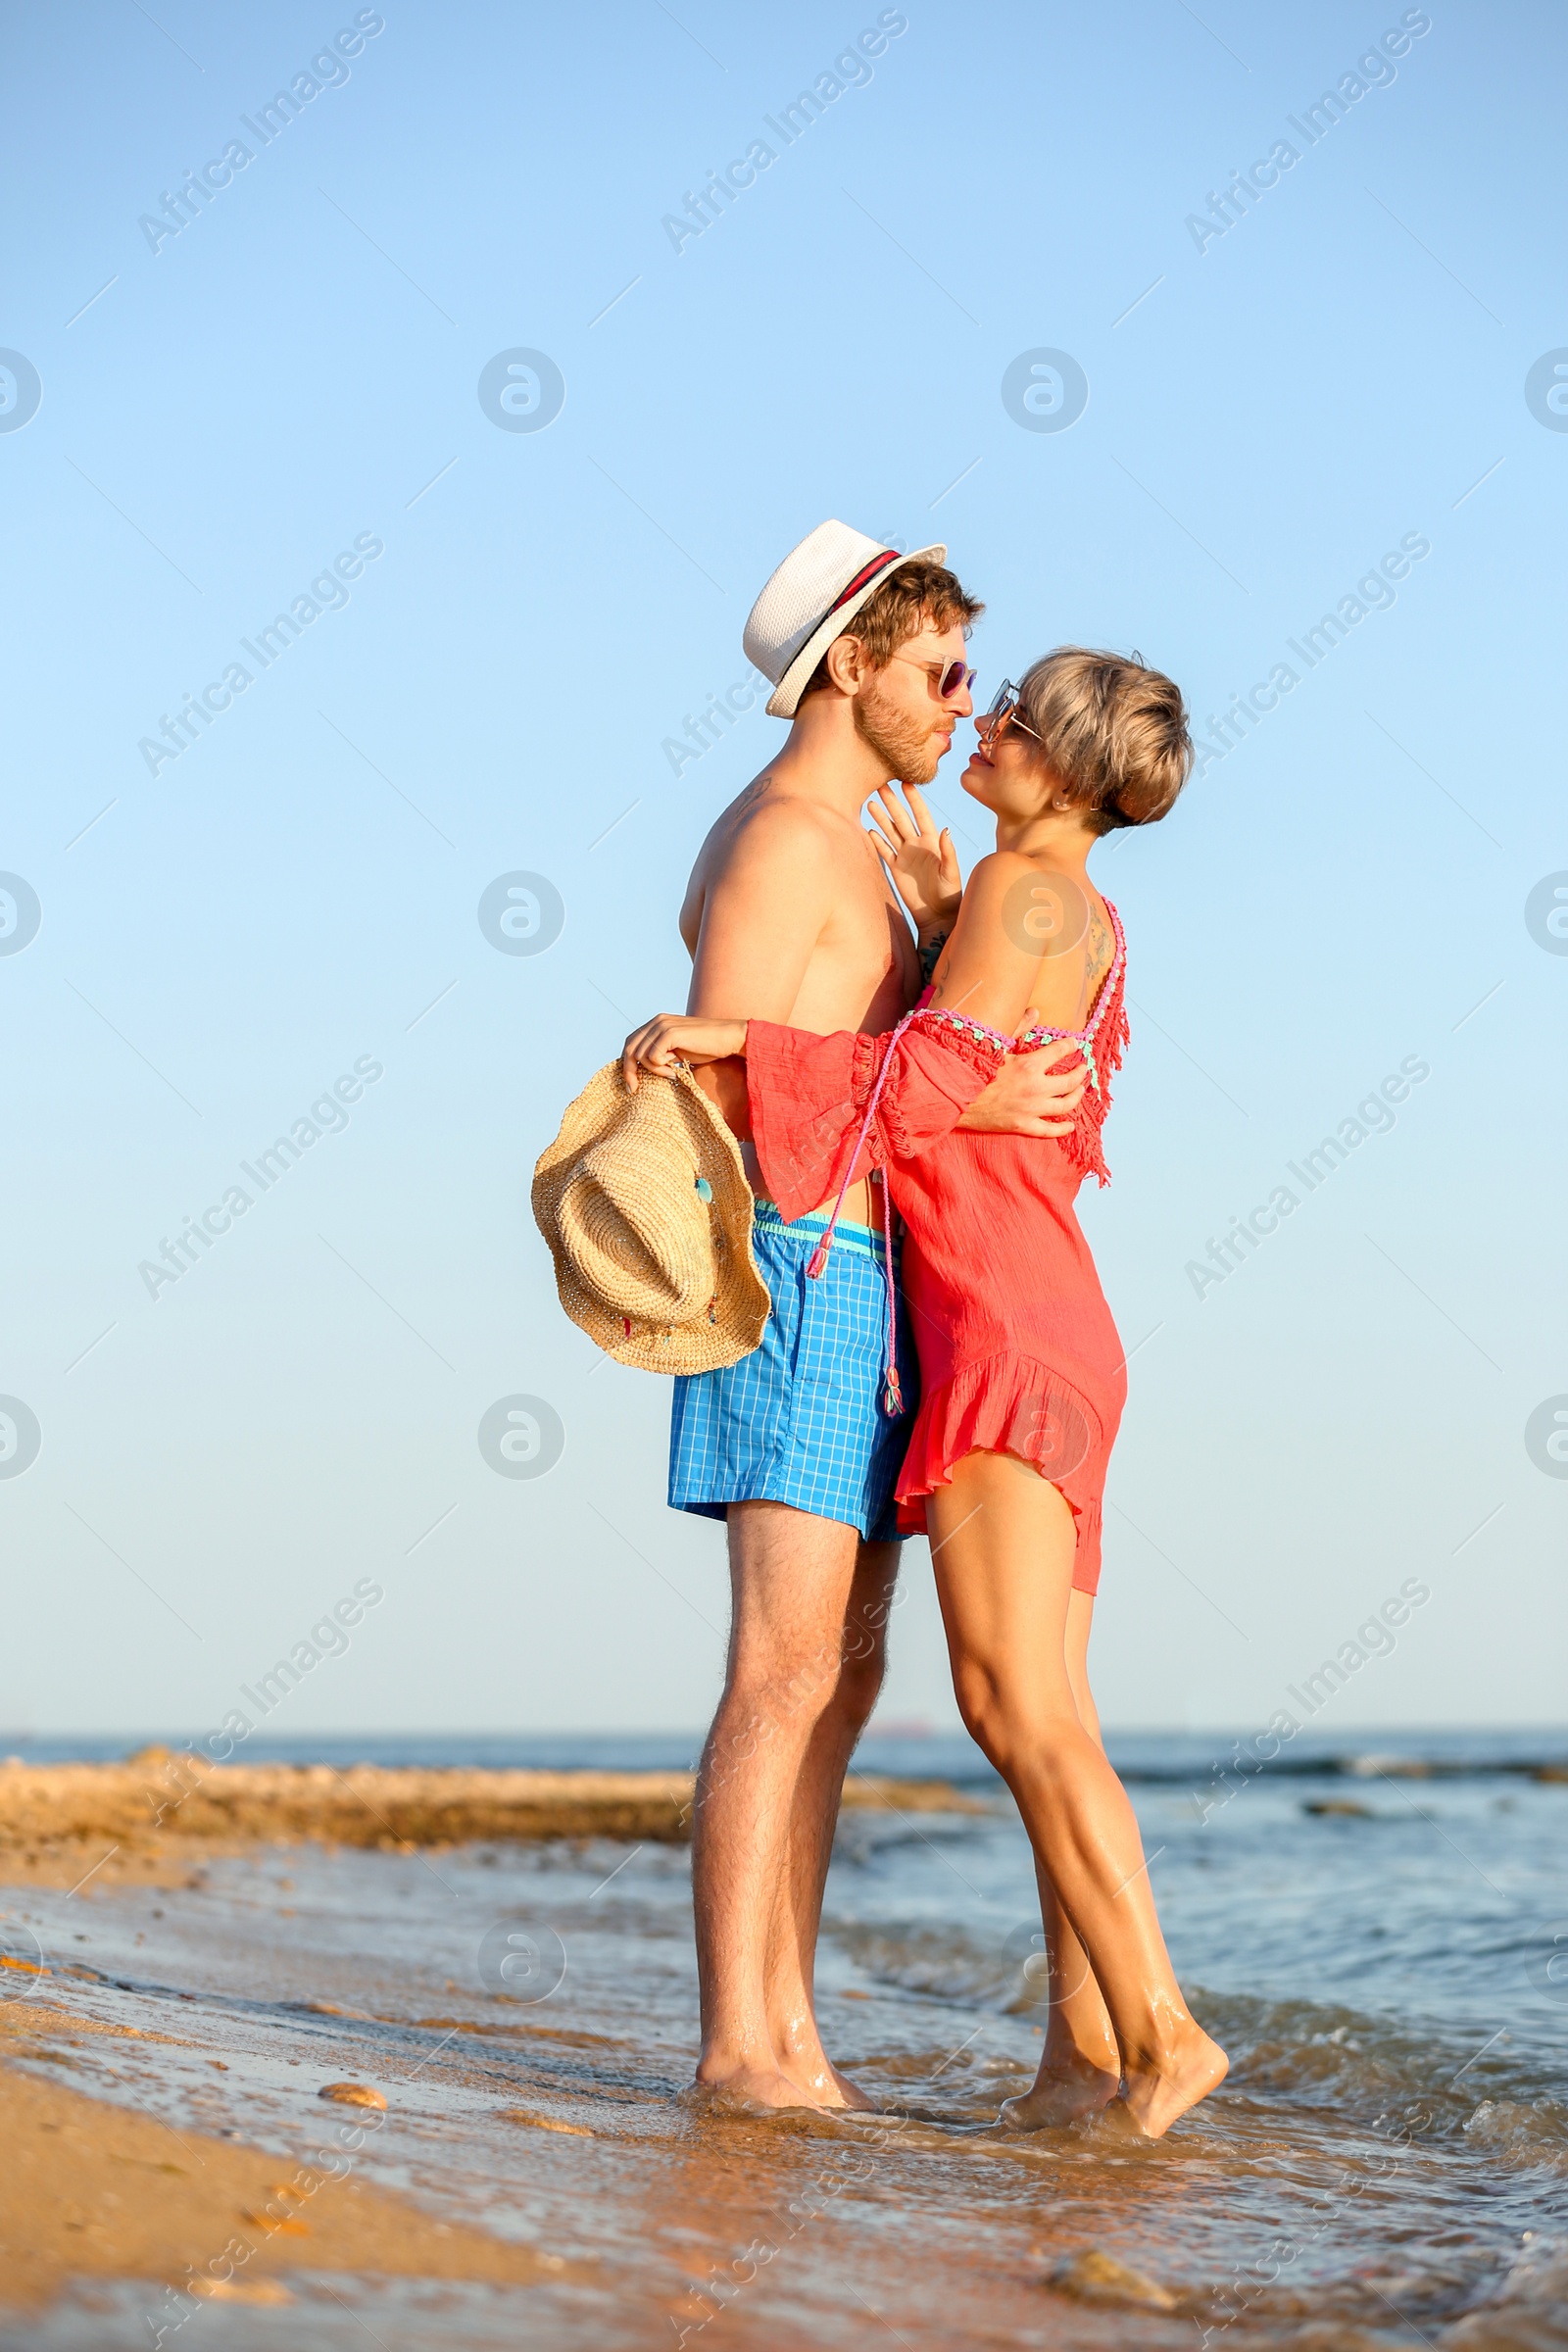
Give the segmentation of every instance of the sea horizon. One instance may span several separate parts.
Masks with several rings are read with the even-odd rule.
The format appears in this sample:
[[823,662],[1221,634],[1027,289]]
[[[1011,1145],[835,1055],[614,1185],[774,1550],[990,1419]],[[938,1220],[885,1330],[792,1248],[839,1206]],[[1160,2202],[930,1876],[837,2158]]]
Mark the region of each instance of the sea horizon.
[[[388,1768],[662,1772],[695,1770],[706,1735],[701,1728],[626,1731],[412,1730],[395,1727],[249,1736],[221,1757],[205,1745],[209,1734],[164,1728],[90,1732],[0,1732],[0,1761],[37,1765],[122,1762],[149,1749],[199,1750],[216,1765],[366,1764]],[[1351,1725],[1336,1730],[1305,1725],[1270,1752],[1265,1727],[1102,1727],[1107,1751],[1125,1781],[1173,1782],[1238,1762],[1247,1773],[1367,1777],[1385,1765],[1400,1774],[1524,1774],[1568,1771],[1568,1723],[1448,1725]],[[936,1778],[963,1787],[1003,1784],[964,1731],[906,1722],[867,1731],[850,1767],[898,1777]]]

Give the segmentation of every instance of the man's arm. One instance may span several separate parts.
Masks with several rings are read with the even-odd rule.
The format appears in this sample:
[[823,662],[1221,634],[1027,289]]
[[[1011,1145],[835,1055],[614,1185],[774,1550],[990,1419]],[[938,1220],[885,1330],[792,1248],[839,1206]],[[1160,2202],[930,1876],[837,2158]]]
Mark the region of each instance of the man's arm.
[[693,1015],[788,1020],[829,912],[829,869],[817,819],[799,804],[778,803],[754,814],[731,846],[721,867],[707,885],[687,1009]]
[[[1075,1111],[1088,1083],[1088,1066],[1076,1045],[1065,1041],[1054,1049],[1049,1047],[1007,1056],[998,1076],[956,1122],[967,1131],[1020,1134],[1037,1137],[1062,1136],[1072,1132]],[[1025,1011],[1022,1028],[1033,1026],[1040,1017],[1033,1006]],[[1076,1064],[1063,1070],[1050,1065],[1063,1056]]]
[[[687,1009],[690,1015],[788,1020],[829,912],[828,867],[814,816],[799,805],[777,803],[758,810],[743,827],[705,890]],[[697,1082],[740,1139],[750,1135],[745,1068],[741,1060],[725,1056],[693,1069]]]

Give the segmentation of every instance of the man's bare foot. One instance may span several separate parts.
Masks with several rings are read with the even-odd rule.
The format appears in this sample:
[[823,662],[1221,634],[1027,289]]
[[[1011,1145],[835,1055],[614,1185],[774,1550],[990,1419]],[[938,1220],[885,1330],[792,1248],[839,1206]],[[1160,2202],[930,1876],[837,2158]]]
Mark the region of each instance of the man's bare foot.
[[1101,2111],[1115,2098],[1120,2086],[1119,2063],[1101,2065],[1073,2049],[1057,2055],[1047,2048],[1035,2082],[1028,2092],[1004,2102],[998,2120],[999,2129],[1023,2132],[1062,2128]]
[[826,2079],[818,2094],[822,2105],[855,2111],[875,2112],[875,2101],[829,2061],[824,2060]]
[[808,2093],[800,2083],[774,2067],[738,2064],[727,2068],[700,2066],[693,2089],[754,2106],[775,2109],[797,2109],[821,2106],[830,2103]]
[[843,2104],[852,2111],[876,2112],[876,2102],[870,2095],[838,2069],[829,2065],[834,2083],[841,2095]]
[[1216,2088],[1228,2072],[1228,2056],[1192,2019],[1188,2019],[1157,2061],[1126,2070],[1124,2099],[1125,2107],[1142,2135],[1152,2139],[1162,2136],[1179,2118]]
[[815,2048],[787,2051],[782,2071],[801,2087],[804,2101],[823,2108],[873,2111],[875,2103],[859,2086],[834,2067],[818,2043]]

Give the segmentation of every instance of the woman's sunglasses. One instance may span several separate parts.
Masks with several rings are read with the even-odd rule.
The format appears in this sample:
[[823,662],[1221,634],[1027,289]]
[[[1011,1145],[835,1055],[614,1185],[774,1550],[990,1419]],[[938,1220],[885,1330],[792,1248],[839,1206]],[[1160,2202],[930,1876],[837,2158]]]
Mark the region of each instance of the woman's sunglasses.
[[1004,680],[987,710],[975,722],[980,741],[988,754],[1009,722],[1038,742],[1039,734],[1016,716],[1022,693],[1019,686],[1011,680]]

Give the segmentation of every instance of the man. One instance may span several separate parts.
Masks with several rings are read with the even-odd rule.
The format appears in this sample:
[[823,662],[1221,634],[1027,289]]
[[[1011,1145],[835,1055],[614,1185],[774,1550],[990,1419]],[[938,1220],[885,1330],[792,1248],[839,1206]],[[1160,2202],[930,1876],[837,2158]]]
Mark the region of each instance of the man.
[[[900,1550],[892,1498],[913,1407],[913,1346],[901,1345],[905,1412],[893,1418],[881,1394],[893,1246],[876,1184],[861,1180],[846,1195],[831,1253],[808,1273],[831,1204],[789,1225],[760,1197],[753,1247],[774,1303],[761,1345],[730,1369],[676,1381],[668,1496],[672,1506],[726,1521],[733,1616],[725,1687],[699,1771],[692,1866],[704,2035],[697,2080],[770,2106],[869,2104],[828,2062],[814,2018],[811,1972],[843,1774],[879,1690]],[[943,565],[943,545],[904,557],[836,522],[823,523],[787,557],[760,595],[745,631],[745,653],[777,686],[766,710],[793,722],[784,748],[714,823],[695,863],[679,923],[695,965],[687,1011],[873,1035],[891,1029],[913,1003],[956,907],[959,874],[950,836],[938,833],[919,795],[971,707],[964,633],[983,609]],[[1062,1134],[1084,1079],[1041,1070],[1034,1055],[1015,1059],[964,1117],[965,1127]],[[746,1131],[744,1068],[737,1062],[697,1072],[741,1138],[754,1193],[761,1182]],[[924,884],[919,952],[883,865],[897,861]],[[879,791],[889,848],[862,828],[861,807]],[[894,802],[891,779],[905,784],[908,812]]]

